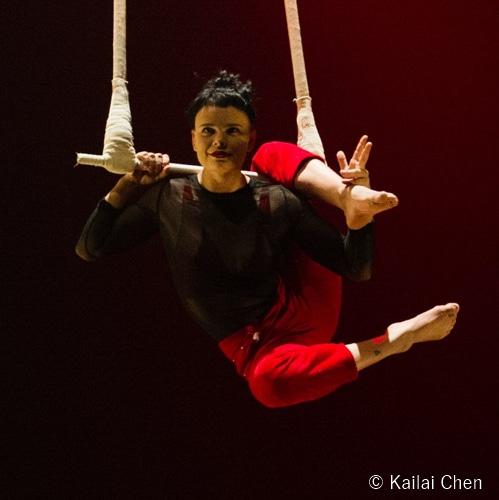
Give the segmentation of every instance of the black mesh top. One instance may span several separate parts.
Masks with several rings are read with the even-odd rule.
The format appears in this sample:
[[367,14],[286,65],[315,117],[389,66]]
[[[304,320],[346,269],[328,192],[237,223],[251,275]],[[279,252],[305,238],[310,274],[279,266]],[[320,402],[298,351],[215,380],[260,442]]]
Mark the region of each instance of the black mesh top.
[[135,203],[120,211],[102,200],[89,218],[78,243],[77,252],[84,259],[93,260],[131,248],[159,231],[171,268],[177,290],[188,312],[209,334],[219,341],[265,315],[275,301],[278,279],[289,253],[295,244],[321,265],[349,279],[362,280],[370,278],[374,248],[374,222],[359,230],[350,231],[344,236],[318,216],[307,203],[283,187],[252,178],[248,185],[233,193],[211,193],[199,184],[196,175],[183,178],[168,179],[155,184]]

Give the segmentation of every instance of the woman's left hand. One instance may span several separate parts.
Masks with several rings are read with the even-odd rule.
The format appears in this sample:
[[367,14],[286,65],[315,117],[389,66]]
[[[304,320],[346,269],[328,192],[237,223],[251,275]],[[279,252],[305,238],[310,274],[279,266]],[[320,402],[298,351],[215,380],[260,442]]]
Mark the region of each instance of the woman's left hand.
[[369,171],[365,168],[372,148],[372,143],[368,142],[368,138],[365,134],[361,138],[349,163],[343,151],[339,151],[337,154],[337,159],[340,169],[340,174],[343,178],[343,182],[348,185],[361,185],[370,188]]

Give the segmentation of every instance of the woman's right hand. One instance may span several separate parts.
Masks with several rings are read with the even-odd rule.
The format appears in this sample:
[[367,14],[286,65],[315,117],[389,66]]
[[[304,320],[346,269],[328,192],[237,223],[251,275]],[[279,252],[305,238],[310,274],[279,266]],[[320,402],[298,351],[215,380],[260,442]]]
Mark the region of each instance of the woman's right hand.
[[140,161],[140,166],[138,167],[132,172],[125,175],[135,183],[141,185],[148,185],[153,184],[167,177],[170,169],[169,164],[170,160],[168,154],[154,153],[143,151],[136,154],[136,158]]
[[138,192],[142,191],[139,187],[147,187],[167,177],[170,169],[169,162],[169,155],[159,153],[140,152],[136,156],[140,163],[133,172],[123,175],[109,193],[105,196],[105,200],[116,209],[123,209],[130,201],[136,197]]

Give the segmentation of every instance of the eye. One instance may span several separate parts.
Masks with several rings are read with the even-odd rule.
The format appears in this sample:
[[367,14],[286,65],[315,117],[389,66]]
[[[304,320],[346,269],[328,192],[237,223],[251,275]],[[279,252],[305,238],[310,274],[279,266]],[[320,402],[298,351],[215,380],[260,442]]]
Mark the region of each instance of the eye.
[[227,134],[230,135],[238,135],[240,133],[240,129],[237,127],[231,127],[227,130]]
[[214,129],[211,127],[203,127],[201,130],[201,134],[205,136],[212,135],[214,133]]

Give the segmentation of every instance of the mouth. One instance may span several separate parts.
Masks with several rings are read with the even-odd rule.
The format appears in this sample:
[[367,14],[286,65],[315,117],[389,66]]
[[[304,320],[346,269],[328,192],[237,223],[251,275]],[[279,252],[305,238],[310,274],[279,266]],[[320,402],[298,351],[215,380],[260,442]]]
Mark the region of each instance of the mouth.
[[216,151],[211,153],[210,152],[210,156],[214,158],[220,159],[227,158],[229,155],[229,153],[221,151]]

